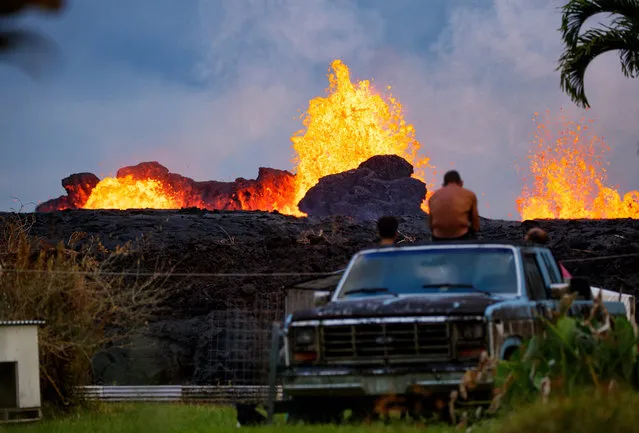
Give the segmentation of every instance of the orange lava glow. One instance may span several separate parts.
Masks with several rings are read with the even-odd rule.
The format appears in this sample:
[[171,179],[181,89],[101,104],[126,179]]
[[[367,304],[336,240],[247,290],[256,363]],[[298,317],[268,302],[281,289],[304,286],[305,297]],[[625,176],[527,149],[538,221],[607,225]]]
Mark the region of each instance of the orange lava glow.
[[[421,146],[415,137],[415,128],[404,121],[404,114],[400,102],[389,93],[384,97],[374,89],[369,80],[359,81],[355,84],[351,81],[349,67],[340,60],[334,60],[329,71],[329,86],[326,90],[327,96],[314,98],[309,103],[308,109],[302,116],[303,128],[291,137],[296,157],[292,160],[297,181],[294,202],[280,211],[291,214],[300,214],[297,204],[311,187],[315,185],[321,177],[354,169],[360,164],[375,155],[392,154],[402,157],[412,164],[414,168],[413,176],[425,182],[430,193],[432,188],[424,179],[425,169],[430,168],[429,158],[417,154]],[[427,201],[421,206],[426,209]]]
[[131,176],[116,178],[108,177],[103,179],[96,185],[84,206],[85,209],[120,209],[143,208],[168,209],[178,209],[182,207],[182,203],[176,198],[174,193],[166,186],[159,181],[154,179],[136,180]]
[[536,122],[539,116],[536,112],[533,120],[538,124],[534,139],[534,147],[531,151],[529,169],[534,181],[524,187],[521,195],[517,200],[517,206],[523,220],[536,219],[578,219],[639,218],[639,192],[635,191],[628,192],[622,199],[616,190],[607,185],[607,175],[603,155],[609,149],[602,137],[593,134],[588,125],[592,120],[587,121],[583,119],[578,123],[566,120],[563,114],[559,117],[560,124],[559,128],[552,127],[550,115],[547,111],[544,122]]

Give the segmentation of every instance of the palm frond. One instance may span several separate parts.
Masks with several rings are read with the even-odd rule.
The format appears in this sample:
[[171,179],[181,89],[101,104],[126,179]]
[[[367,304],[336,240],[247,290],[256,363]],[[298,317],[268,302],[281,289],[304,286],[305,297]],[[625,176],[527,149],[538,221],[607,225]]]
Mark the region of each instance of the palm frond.
[[588,30],[578,38],[577,43],[566,48],[560,59],[558,68],[561,72],[560,85],[562,90],[568,94],[575,103],[583,108],[589,107],[589,103],[584,91],[584,81],[585,73],[589,65],[597,56],[610,51],[619,51],[622,64],[622,72],[629,77],[636,77],[639,72],[639,35],[634,28],[613,28],[609,26],[601,28]]
[[577,43],[580,31],[585,21],[591,17],[600,13],[608,13],[612,15],[621,15],[635,22],[639,21],[639,0],[569,0],[567,4],[562,7],[562,23],[560,29],[564,43],[568,46],[572,46]]
[[627,39],[627,49],[620,52],[620,58],[623,74],[627,77],[636,78],[639,74],[639,17],[634,18],[630,18],[623,16],[618,16],[612,23],[610,27],[614,28],[629,36]]
[[639,50],[621,50],[620,55],[621,65],[623,74],[627,77],[631,78],[635,78],[639,77]]

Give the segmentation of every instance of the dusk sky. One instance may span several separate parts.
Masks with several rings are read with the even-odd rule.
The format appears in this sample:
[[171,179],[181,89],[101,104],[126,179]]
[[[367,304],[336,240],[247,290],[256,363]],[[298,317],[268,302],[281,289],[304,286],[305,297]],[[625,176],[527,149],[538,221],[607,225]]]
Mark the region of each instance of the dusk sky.
[[[21,26],[43,31],[57,43],[61,57],[43,77],[35,81],[7,62],[0,63],[2,153],[0,159],[0,210],[20,208],[12,196],[26,204],[24,210],[33,210],[34,204],[64,194],[60,179],[76,172],[92,172],[101,177],[114,174],[119,167],[156,160],[174,172],[199,180],[233,180],[238,177],[255,178],[259,165],[292,170],[291,135],[301,127],[298,110],[305,110],[311,98],[325,93],[329,63],[339,57],[350,67],[353,79],[373,79],[378,86],[389,85],[405,109],[407,121],[413,123],[425,154],[440,170],[449,168],[452,161],[479,198],[481,215],[496,218],[518,218],[514,202],[523,185],[514,163],[524,164],[534,130],[532,113],[548,110],[558,114],[562,105],[576,121],[583,115],[560,90],[556,63],[561,50],[559,1],[545,0],[150,0],[120,1],[74,0],[62,17],[48,17],[34,13],[19,22]],[[586,75],[586,90],[593,108],[586,113],[612,149],[608,155],[610,184],[624,192],[639,188],[639,81],[623,78],[616,52],[597,59]]]

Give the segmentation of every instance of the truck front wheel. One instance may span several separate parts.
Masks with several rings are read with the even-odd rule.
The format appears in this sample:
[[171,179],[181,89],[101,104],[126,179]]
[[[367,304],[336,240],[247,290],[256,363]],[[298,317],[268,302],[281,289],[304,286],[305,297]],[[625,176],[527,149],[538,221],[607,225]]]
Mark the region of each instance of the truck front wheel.
[[507,349],[504,354],[504,359],[505,361],[509,361],[512,360],[513,355],[515,354],[518,349],[519,351],[519,346],[514,346]]
[[296,424],[300,423],[309,424],[327,424],[332,423],[336,424],[341,422],[343,417],[343,410],[338,407],[328,399],[293,398],[291,402],[292,409],[287,414],[286,421],[290,424]]

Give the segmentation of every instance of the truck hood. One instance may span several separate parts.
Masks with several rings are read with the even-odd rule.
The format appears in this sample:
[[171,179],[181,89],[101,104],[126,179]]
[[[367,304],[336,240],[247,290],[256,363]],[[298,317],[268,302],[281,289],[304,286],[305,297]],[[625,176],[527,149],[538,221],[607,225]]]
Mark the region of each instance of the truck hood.
[[457,316],[462,315],[483,315],[486,308],[491,305],[502,301],[503,299],[489,296],[479,293],[465,294],[457,294],[429,296],[411,296],[401,297],[379,296],[368,298],[350,299],[337,302],[332,302],[321,307],[294,312],[292,317],[293,321],[303,320],[371,317],[386,317],[416,315],[430,316],[443,315]]

